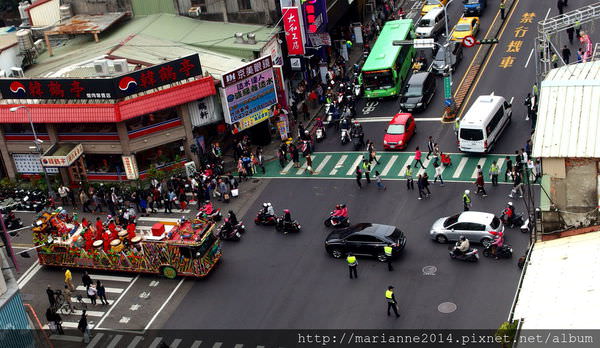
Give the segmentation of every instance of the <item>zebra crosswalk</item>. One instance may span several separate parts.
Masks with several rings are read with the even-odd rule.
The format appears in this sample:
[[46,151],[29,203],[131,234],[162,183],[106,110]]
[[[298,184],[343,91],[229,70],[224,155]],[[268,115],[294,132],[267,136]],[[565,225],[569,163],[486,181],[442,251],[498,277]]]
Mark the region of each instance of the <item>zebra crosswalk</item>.
[[[278,161],[273,161],[266,163],[266,174],[256,173],[255,177],[274,178],[316,178],[349,179],[354,178],[355,168],[360,165],[363,159],[369,156],[364,152],[314,152],[312,156],[312,167],[314,171],[312,174],[307,170],[306,159],[301,158],[300,167],[296,168],[291,161],[281,167]],[[443,168],[442,175],[444,181],[455,182],[473,182],[477,174],[477,165],[481,166],[486,181],[490,180],[488,173],[491,165],[494,160],[499,168],[499,183],[506,183],[504,178],[506,154],[470,155],[459,153],[449,153],[452,165]],[[414,167],[415,163],[414,153],[382,152],[377,157],[379,164],[372,163],[371,177],[376,170],[380,172],[383,179],[390,180],[405,180],[406,169],[409,165]],[[425,168],[416,168],[413,172],[413,177],[426,172],[430,178],[434,178],[434,157],[427,159],[424,153],[422,161]]]

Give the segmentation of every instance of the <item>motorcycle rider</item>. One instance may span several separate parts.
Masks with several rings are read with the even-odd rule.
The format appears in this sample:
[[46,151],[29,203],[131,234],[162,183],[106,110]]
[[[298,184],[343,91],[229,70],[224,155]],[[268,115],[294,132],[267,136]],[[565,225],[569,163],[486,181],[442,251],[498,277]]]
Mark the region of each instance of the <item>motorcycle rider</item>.
[[336,222],[336,224],[342,222],[345,217],[347,220],[348,214],[347,209],[345,205],[343,204],[337,204],[335,209],[331,216],[331,220]]
[[460,236],[460,239],[458,243],[457,242],[457,246],[455,249],[455,253],[457,256],[463,254],[461,255],[465,255],[468,252],[470,248],[470,244],[468,239],[464,236]]
[[233,226],[230,220],[231,219],[225,218],[224,221],[224,223],[221,228],[220,233],[220,234],[224,235],[228,235],[232,233],[233,229]]
[[508,225],[512,225],[514,217],[515,217],[515,210],[512,202],[508,202],[507,206],[503,211],[503,213],[502,213],[506,224]]
[[285,232],[283,233],[287,233],[287,229],[292,227],[293,221],[291,217],[291,213],[289,209],[284,209],[283,212],[284,213],[283,220],[283,228]]
[[232,210],[229,210],[228,214],[228,218],[227,218],[232,225],[235,226],[239,223],[237,218],[235,214]]
[[214,209],[210,200],[205,200],[204,204],[200,209],[201,212],[207,215],[209,215],[213,213],[213,209]]
[[492,255],[494,255],[496,259],[498,259],[497,252],[499,249],[503,247],[503,246],[504,241],[503,234],[499,234],[497,235],[496,235],[494,240],[491,245],[491,251]]

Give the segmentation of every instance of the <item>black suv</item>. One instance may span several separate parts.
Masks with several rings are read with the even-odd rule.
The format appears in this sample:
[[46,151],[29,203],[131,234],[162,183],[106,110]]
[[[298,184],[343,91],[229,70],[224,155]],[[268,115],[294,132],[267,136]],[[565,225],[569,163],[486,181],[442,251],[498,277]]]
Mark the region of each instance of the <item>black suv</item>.
[[331,232],[326,239],[325,244],[326,251],[334,258],[341,258],[345,255],[350,252],[357,255],[368,255],[376,257],[380,261],[387,261],[384,251],[384,246],[388,245],[392,247],[392,255],[397,256],[404,249],[406,242],[406,237],[399,229],[393,226],[367,223],[362,223],[350,227]]
[[400,100],[400,106],[403,111],[408,112],[415,112],[424,110],[430,102],[436,90],[436,83],[434,75],[428,72],[417,72],[411,76],[406,86],[403,94]]

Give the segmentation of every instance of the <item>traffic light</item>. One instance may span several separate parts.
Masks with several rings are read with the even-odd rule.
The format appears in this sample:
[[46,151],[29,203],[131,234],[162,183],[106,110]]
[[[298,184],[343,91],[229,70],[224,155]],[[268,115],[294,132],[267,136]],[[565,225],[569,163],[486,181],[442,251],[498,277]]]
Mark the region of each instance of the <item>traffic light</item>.
[[478,44],[495,44],[499,42],[499,40],[495,38],[491,39],[483,39],[478,42]]

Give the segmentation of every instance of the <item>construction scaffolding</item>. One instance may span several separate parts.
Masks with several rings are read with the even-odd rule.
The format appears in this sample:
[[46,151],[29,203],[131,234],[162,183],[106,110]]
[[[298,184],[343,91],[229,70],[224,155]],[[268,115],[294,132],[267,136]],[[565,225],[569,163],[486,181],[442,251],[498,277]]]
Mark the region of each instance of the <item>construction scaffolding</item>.
[[[594,4],[588,5],[563,14],[543,20],[538,23],[538,35],[535,41],[535,52],[539,59],[535,59],[536,63],[536,73],[538,86],[551,68],[552,70],[552,64],[551,57],[554,52],[563,65],[565,64],[559,50],[560,48],[555,46],[552,41],[552,37],[559,32],[565,31],[570,28],[574,28],[576,24],[580,26],[584,24],[592,22],[600,18],[600,2]],[[591,58],[594,59],[597,57],[594,53]]]

